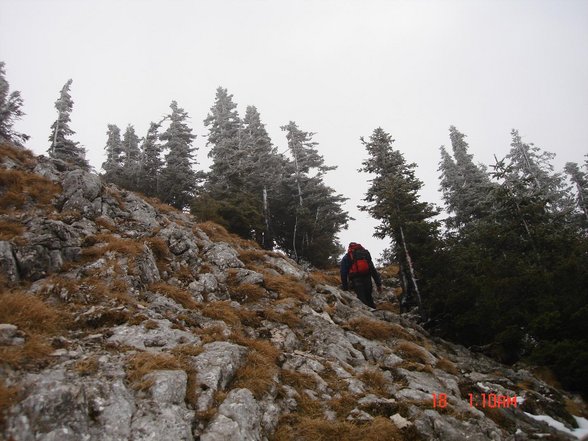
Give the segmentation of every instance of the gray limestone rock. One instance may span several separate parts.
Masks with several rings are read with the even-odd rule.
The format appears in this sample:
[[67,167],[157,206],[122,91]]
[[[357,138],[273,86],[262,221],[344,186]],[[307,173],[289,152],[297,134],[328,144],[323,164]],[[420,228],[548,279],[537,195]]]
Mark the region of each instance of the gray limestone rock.
[[62,197],[63,200],[62,211],[78,211],[87,217],[94,218],[101,214],[101,203],[99,199],[102,189],[102,182],[98,176],[80,169],[76,169],[65,174],[62,179],[63,194]]
[[201,441],[260,441],[263,439],[262,434],[262,413],[259,405],[256,401],[251,392],[247,389],[233,389],[220,406],[218,413],[201,436]]
[[167,227],[160,231],[158,235],[164,239],[167,243],[170,251],[176,256],[181,257],[181,261],[186,261],[194,264],[197,260],[199,249],[196,242],[196,239],[192,231],[175,223],[170,223]]
[[179,370],[160,370],[149,373],[145,376],[145,380],[153,382],[150,388],[150,392],[152,399],[161,405],[175,404],[179,404],[183,403],[185,398],[187,385],[187,375],[185,371]]
[[246,355],[248,351],[246,347],[227,342],[219,341],[204,345],[204,352],[192,358],[192,367],[197,370],[198,385],[196,389],[197,406],[197,410],[201,411],[205,411],[212,405],[214,393],[220,389],[224,389],[233,378],[238,368],[244,363]]
[[206,250],[205,259],[212,263],[221,269],[236,268],[241,268],[245,266],[239,259],[236,250],[228,244],[223,242],[214,243],[214,244]]
[[148,329],[141,325],[123,325],[117,326],[112,329],[112,335],[108,338],[108,342],[121,345],[132,346],[138,349],[152,351],[168,350],[182,344],[199,344],[201,339],[193,334],[179,329],[173,329],[171,321],[164,319],[156,319],[152,321],[157,323],[158,327],[154,329]]
[[9,282],[17,282],[20,280],[20,276],[18,270],[17,262],[15,257],[11,243],[7,241],[0,241],[0,272],[6,277]]
[[173,405],[160,405],[157,403],[149,403],[140,407],[133,417],[129,441],[161,441],[165,440],[174,441],[192,441],[193,439],[191,424],[195,412],[188,410],[185,406]]

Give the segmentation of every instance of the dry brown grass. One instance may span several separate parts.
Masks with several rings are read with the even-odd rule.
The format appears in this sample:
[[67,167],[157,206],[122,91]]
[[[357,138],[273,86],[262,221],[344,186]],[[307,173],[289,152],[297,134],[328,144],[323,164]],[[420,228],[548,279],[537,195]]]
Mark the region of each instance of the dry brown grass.
[[12,239],[17,236],[21,235],[25,230],[21,223],[16,222],[11,220],[4,219],[0,219],[0,240],[7,241]]
[[51,346],[47,337],[32,333],[28,333],[25,342],[24,346],[0,346],[0,363],[19,369],[27,368],[42,367],[47,364],[50,355],[54,350]]
[[171,257],[171,253],[168,246],[167,242],[163,239],[159,237],[152,237],[145,239],[145,243],[152,251],[157,260],[166,260]]
[[170,298],[180,304],[185,308],[190,309],[198,309],[201,305],[195,301],[190,292],[182,288],[162,282],[157,282],[152,284],[148,288],[149,290],[160,294]]
[[225,328],[221,325],[217,324],[203,328],[198,329],[197,333],[200,337],[203,345],[204,344],[216,341],[227,341],[230,336],[225,334]]
[[399,303],[394,303],[386,301],[382,302],[379,302],[376,306],[377,310],[379,310],[388,311],[396,314],[400,314],[400,307]]
[[399,441],[404,440],[404,437],[398,428],[394,425],[390,419],[382,417],[377,417],[368,423],[364,424],[356,424],[346,421],[328,421],[320,417],[313,418],[307,417],[300,417],[296,415],[292,415],[282,418],[274,437],[274,441],[326,441],[330,440],[345,441]]
[[0,187],[1,191],[0,200],[0,209],[21,209],[28,201],[32,200],[41,205],[48,205],[52,200],[61,190],[59,186],[51,181],[41,176],[35,174],[17,170],[0,169]]
[[235,328],[241,328],[241,319],[238,311],[227,301],[214,301],[205,304],[202,313],[205,316],[216,320],[220,320]]
[[132,240],[119,237],[112,234],[99,234],[97,235],[86,238],[85,244],[93,244],[89,248],[85,248],[82,252],[83,257],[89,260],[100,258],[110,251],[118,253],[128,257],[135,257],[144,252],[143,244],[139,242]]
[[458,368],[457,365],[450,360],[442,357],[437,361],[435,367],[453,375],[457,375],[460,373]]
[[209,239],[215,242],[226,242],[231,243],[235,240],[236,236],[230,233],[222,226],[214,222],[210,221],[205,221],[207,222],[198,223],[196,227],[205,232]]
[[257,399],[263,398],[271,389],[274,386],[279,370],[276,363],[281,352],[268,341],[252,339],[236,334],[232,339],[237,343],[246,346],[250,349],[245,363],[238,370],[235,376],[234,385],[236,387],[249,389]]
[[268,271],[264,271],[264,285],[266,289],[276,292],[280,299],[293,298],[305,302],[310,299],[303,281],[298,281],[295,277],[287,275],[275,275]]
[[335,411],[339,419],[345,419],[349,415],[351,411],[357,407],[359,396],[349,393],[348,391],[344,391],[336,398],[334,398],[329,401],[329,405],[331,409]]
[[89,356],[77,361],[74,365],[74,371],[83,376],[92,375],[97,373],[99,369],[99,362],[95,356]]
[[366,369],[358,375],[358,378],[367,386],[369,393],[381,396],[388,396],[388,388],[389,382],[380,370],[374,369]]
[[353,319],[343,325],[343,328],[355,332],[368,339],[377,340],[386,340],[392,338],[399,338],[407,340],[414,340],[414,337],[406,331],[405,331],[403,327],[397,324],[366,318],[368,317],[359,317],[354,319]]
[[267,294],[267,291],[262,287],[256,284],[250,284],[246,283],[230,287],[230,295],[232,299],[240,303],[256,302],[268,295]]
[[380,274],[383,279],[397,277],[399,273],[399,266],[395,264],[393,264],[382,268],[378,270]]
[[416,344],[408,341],[401,341],[396,344],[396,350],[401,357],[406,360],[413,361],[426,365],[430,362],[430,358],[427,352],[423,348]]
[[37,162],[33,154],[30,150],[22,148],[18,148],[8,143],[2,143],[0,146],[0,162],[4,163],[4,158],[8,158],[20,163],[26,166],[34,166]]
[[44,335],[53,335],[61,330],[65,328],[67,320],[63,313],[45,302],[38,297],[19,291],[0,294],[0,323],[9,323],[15,325],[21,330],[25,332],[32,332]]
[[296,389],[301,394],[305,389],[314,390],[317,385],[315,378],[309,374],[304,373],[285,369],[282,369],[280,374],[282,383],[290,386]]
[[168,353],[162,353],[140,352],[130,357],[127,361],[126,367],[127,377],[131,384],[138,390],[145,390],[152,386],[152,382],[143,379],[148,373],[159,370],[183,370],[183,366],[180,360],[172,354]]
[[251,264],[263,264],[265,261],[265,257],[268,252],[257,248],[252,249],[245,249],[239,250],[238,254],[239,258],[247,267]]
[[3,380],[0,378],[0,427],[4,422],[5,414],[7,410],[15,404],[16,404],[18,396],[18,388],[6,386]]
[[143,199],[156,209],[158,211],[165,214],[176,214],[180,212],[177,209],[170,205],[164,203],[160,200],[158,198],[145,196],[146,195],[139,194],[142,199]]
[[337,286],[341,283],[339,273],[332,270],[329,271],[313,271],[309,273],[309,279],[311,286],[315,287],[318,285],[324,285]]
[[268,320],[284,324],[291,328],[295,328],[301,325],[301,318],[294,312],[290,309],[283,311],[279,312],[273,309],[269,308],[264,311],[264,315]]

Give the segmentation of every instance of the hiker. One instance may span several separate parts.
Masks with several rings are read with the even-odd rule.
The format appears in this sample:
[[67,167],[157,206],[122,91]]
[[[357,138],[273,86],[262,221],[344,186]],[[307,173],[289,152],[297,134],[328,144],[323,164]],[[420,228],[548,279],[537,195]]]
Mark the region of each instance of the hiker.
[[340,266],[341,281],[343,290],[349,290],[350,285],[355,292],[359,299],[366,305],[371,308],[375,308],[372,296],[372,278],[374,279],[379,293],[383,292],[381,278],[372,261],[370,253],[358,243],[352,242],[348,246],[348,251],[342,259]]

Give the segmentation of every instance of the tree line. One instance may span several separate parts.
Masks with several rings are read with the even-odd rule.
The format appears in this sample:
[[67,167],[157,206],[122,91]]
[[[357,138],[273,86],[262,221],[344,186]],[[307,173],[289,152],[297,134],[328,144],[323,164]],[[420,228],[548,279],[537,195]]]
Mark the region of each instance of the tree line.
[[[131,124],[123,131],[115,124],[108,124],[105,147],[106,159],[102,166],[102,178],[126,189],[157,198],[181,210],[189,210],[201,221],[212,220],[245,238],[254,240],[265,249],[280,249],[297,261],[320,267],[330,266],[343,251],[336,234],[347,226],[350,217],[342,207],[346,199],[325,183],[324,175],[337,167],[326,165],[311,132],[305,131],[292,121],[281,127],[288,147],[281,154],[273,143],[255,106],[248,106],[242,119],[238,113],[236,103],[226,89],[218,87],[213,105],[203,123],[208,128],[207,145],[212,163],[209,171],[198,170],[194,141],[196,137],[189,125],[189,114],[172,100],[169,113],[158,122],[151,122],[146,134],[141,138]],[[89,170],[85,149],[72,139],[74,132],[70,127],[73,102],[70,92],[72,79],[63,86],[55,103],[58,118],[51,126],[48,154],[52,158],[69,161]],[[2,64],[2,102],[10,106],[3,138],[16,142],[26,141],[27,137],[10,131],[15,120],[22,116],[20,95],[17,91],[10,98]]]
[[[378,127],[368,139],[359,139],[369,155],[358,171],[369,174],[370,184],[360,208],[379,221],[374,235],[391,243],[382,261],[399,264],[403,309],[415,308],[423,324],[435,334],[482,351],[508,364],[524,360],[551,368],[565,387],[588,395],[588,189],[588,158],[582,164],[567,162],[563,173],[555,171],[552,162],[555,156],[524,140],[516,130],[511,131],[510,153],[489,166],[475,162],[464,134],[452,126],[449,130],[450,148],[440,147],[439,167],[443,207],[419,199],[423,183],[415,176],[416,164],[407,162],[390,134]],[[114,123],[107,126],[103,179],[157,198],[180,209],[192,211],[199,219],[219,222],[233,232],[258,242],[264,249],[279,248],[297,260],[326,267],[343,251],[335,236],[351,219],[342,208],[345,198],[324,183],[324,174],[335,167],[326,165],[311,132],[304,131],[293,121],[281,127],[288,146],[281,154],[271,140],[256,108],[250,105],[241,119],[231,94],[220,87],[204,123],[208,130],[207,145],[212,163],[209,171],[196,170],[194,138],[187,113],[173,100],[168,114],[160,121],[151,123],[148,131],[141,139],[130,124],[123,133]],[[83,148],[71,140],[70,115],[73,103],[69,91],[71,80],[65,84],[55,104],[59,116],[51,127],[49,154],[55,158],[71,161],[87,168]],[[13,130],[13,123],[22,116],[20,93],[10,92],[0,63],[0,139],[20,143],[29,137]]]
[[439,168],[445,215],[441,220],[440,208],[420,200],[419,191],[423,184],[415,175],[416,164],[408,163],[401,152],[395,148],[393,138],[381,128],[376,129],[368,140],[362,140],[369,154],[361,170],[374,175],[361,208],[380,221],[376,231],[377,236],[391,240],[391,246],[385,254],[388,261],[399,263],[405,302],[416,307],[423,323],[437,335],[485,352],[506,363],[526,360],[551,368],[565,386],[588,396],[588,255],[588,159],[582,164],[566,163],[565,174],[555,172],[552,163],[554,155],[524,141],[517,130],[513,130],[509,154],[489,167],[475,163],[465,136],[452,126],[449,130],[451,150],[441,146]]

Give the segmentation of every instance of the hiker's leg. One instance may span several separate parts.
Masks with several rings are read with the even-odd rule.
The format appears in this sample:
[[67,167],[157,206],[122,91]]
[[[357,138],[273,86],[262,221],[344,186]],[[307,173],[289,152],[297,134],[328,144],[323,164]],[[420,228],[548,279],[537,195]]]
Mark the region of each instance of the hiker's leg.
[[366,305],[373,308],[375,307],[371,293],[372,287],[371,279],[366,278],[362,277],[356,277],[353,281],[353,286],[356,293],[360,301]]

